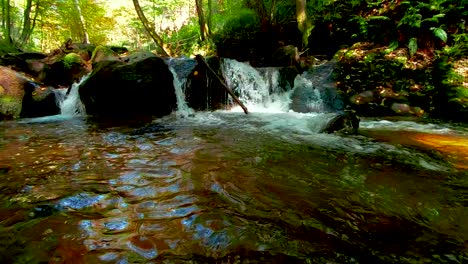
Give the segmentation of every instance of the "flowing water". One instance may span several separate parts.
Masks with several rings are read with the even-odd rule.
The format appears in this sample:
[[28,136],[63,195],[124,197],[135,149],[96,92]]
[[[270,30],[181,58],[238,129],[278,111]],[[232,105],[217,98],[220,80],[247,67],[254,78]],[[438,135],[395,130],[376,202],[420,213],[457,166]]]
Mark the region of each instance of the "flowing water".
[[246,114],[236,111],[196,112],[181,118],[179,114],[151,120],[97,120],[83,116],[64,117],[60,116],[0,123],[0,263],[464,263],[468,261],[468,129],[462,125],[434,124],[395,120],[362,120],[359,135],[351,136],[317,133],[330,118],[330,114],[320,113],[302,114],[283,110],[271,111],[271,107],[264,105],[258,108],[267,110]]

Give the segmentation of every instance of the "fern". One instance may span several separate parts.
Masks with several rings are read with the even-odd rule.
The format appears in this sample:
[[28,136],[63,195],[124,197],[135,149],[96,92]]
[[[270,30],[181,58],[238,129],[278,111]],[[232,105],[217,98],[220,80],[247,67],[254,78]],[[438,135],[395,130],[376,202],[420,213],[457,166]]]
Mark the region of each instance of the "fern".
[[433,31],[434,35],[440,39],[444,42],[447,42],[447,38],[448,38],[446,31],[440,28],[432,27],[431,30]]
[[409,52],[410,50],[410,55],[413,56],[416,52],[418,48],[417,40],[418,39],[414,37],[410,39],[408,44]]

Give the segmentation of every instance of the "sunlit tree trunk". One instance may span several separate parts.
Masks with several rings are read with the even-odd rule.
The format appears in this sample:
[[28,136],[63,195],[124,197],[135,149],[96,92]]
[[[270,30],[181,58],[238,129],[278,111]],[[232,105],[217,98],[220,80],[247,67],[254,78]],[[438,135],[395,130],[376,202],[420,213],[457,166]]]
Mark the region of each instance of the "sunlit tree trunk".
[[3,0],[2,3],[2,11],[3,18],[2,20],[3,22],[4,38],[6,42],[11,44],[12,43],[11,32],[11,23],[10,4],[10,0]]
[[29,37],[32,31],[32,21],[30,15],[31,17],[32,5],[32,0],[27,0],[26,5],[24,12],[23,25],[22,31],[21,38],[20,40],[22,45],[26,44],[29,40]]
[[272,0],[272,2],[270,12],[270,19],[271,23],[275,23],[275,15],[277,2],[276,0]]
[[201,0],[195,0],[197,13],[198,14],[198,18],[200,30],[200,36],[202,41],[204,41],[207,37],[206,24],[204,15],[203,10],[203,1]]
[[298,26],[298,28],[302,34],[302,42],[303,46],[306,46],[307,44],[308,33],[307,32],[308,27],[307,24],[306,2],[306,1],[307,0],[296,0],[296,15]]
[[162,39],[156,32],[150,23],[145,16],[139,4],[138,0],[133,0],[134,6],[138,16],[144,27],[155,43],[155,44],[161,48],[163,55],[168,56],[170,55],[167,52],[164,48],[164,44]]
[[4,31],[5,25],[5,0],[0,0],[1,10],[1,25],[2,31]]
[[85,44],[89,44],[89,37],[86,26],[84,17],[83,16],[78,0],[74,0],[74,5],[79,17],[79,21],[82,32],[83,35],[81,36],[83,37],[82,42]]
[[211,36],[212,34],[212,23],[213,9],[213,5],[212,0],[208,0],[208,11],[207,22],[208,32],[208,36]]

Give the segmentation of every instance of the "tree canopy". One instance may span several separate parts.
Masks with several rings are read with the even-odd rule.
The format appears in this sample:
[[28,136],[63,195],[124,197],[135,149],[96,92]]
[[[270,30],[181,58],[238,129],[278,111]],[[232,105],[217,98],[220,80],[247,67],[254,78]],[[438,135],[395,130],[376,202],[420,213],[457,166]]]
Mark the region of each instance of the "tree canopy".
[[23,50],[44,51],[53,50],[69,38],[74,42],[125,46],[130,49],[147,49],[164,54],[166,50],[172,55],[190,55],[194,53],[204,54],[233,48],[238,44],[256,46],[269,44],[274,49],[287,45],[293,45],[304,51],[315,53],[333,53],[343,46],[351,46],[357,42],[368,41],[392,47],[406,46],[413,55],[419,49],[430,53],[447,45],[452,46],[466,42],[466,1],[450,0],[420,0],[414,1],[392,0],[308,0],[138,0],[120,0],[110,1],[88,0],[1,0],[1,25],[0,38],[2,42]]

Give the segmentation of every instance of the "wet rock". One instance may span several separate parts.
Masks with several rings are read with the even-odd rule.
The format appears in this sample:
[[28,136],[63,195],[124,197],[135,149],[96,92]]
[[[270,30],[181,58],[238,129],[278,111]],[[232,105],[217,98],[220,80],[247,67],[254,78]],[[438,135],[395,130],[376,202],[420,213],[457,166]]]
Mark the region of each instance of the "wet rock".
[[292,99],[290,107],[293,111],[302,113],[313,112],[334,112],[342,110],[344,106],[343,102],[336,90],[336,86],[333,73],[336,63],[335,61],[330,61],[315,68],[310,71],[305,72],[301,75],[297,76],[294,83],[295,89],[291,97]]
[[355,111],[351,110],[346,110],[338,113],[335,117],[331,119],[321,131],[323,133],[333,133],[337,132],[345,134],[357,134],[359,128],[359,124],[360,120]]
[[120,61],[120,58],[117,53],[109,47],[105,46],[98,46],[93,52],[91,59],[91,62],[93,65],[100,62],[107,61]]
[[421,116],[424,114],[424,110],[423,110],[419,107],[414,107],[407,104],[401,103],[394,103],[391,105],[391,109],[396,113],[400,115],[410,115]]
[[4,120],[7,119],[13,119],[21,117],[33,117],[58,114],[60,109],[56,106],[55,94],[52,88],[47,88],[41,87],[36,83],[24,76],[14,71],[9,68],[0,66],[0,118]]
[[42,72],[39,73],[39,80],[45,83],[45,84],[57,87],[60,86],[69,86],[78,81],[85,75],[90,72],[90,68],[85,60],[77,53],[69,53],[58,57],[53,60],[46,63],[44,65],[42,68]]
[[11,170],[11,166],[6,164],[0,164],[0,173],[3,174],[7,173]]
[[364,91],[350,98],[351,102],[357,105],[367,104],[375,101],[374,94],[372,91]]
[[48,87],[41,87],[35,83],[30,82],[25,85],[25,93],[22,102],[22,107],[20,117],[25,118],[40,117],[45,116],[56,115],[60,113],[60,109],[57,103],[56,92],[54,88]]
[[161,116],[171,113],[176,107],[176,98],[173,83],[173,77],[168,67],[161,58],[152,55],[145,58],[132,60],[127,63],[116,61],[104,61],[96,64],[91,76],[80,86],[80,97],[86,108],[87,113],[93,115],[118,116],[139,114]]
[[[193,69],[189,75],[186,82],[185,87],[186,100],[190,108],[197,110],[212,110],[221,109],[226,106],[228,96],[225,89],[216,78],[213,77],[204,64],[197,64]],[[220,76],[222,76],[221,61],[216,57],[207,57],[205,59],[208,65]]]
[[29,212],[29,217],[34,218],[46,217],[54,214],[58,212],[58,210],[52,206],[50,205],[39,205],[35,207]]
[[31,73],[31,65],[30,67],[31,62],[40,60],[45,59],[47,55],[46,54],[31,52],[18,52],[14,53],[7,53],[0,57],[0,65],[8,66],[17,71],[29,73]]

